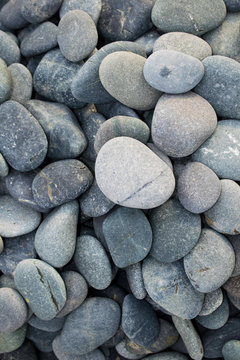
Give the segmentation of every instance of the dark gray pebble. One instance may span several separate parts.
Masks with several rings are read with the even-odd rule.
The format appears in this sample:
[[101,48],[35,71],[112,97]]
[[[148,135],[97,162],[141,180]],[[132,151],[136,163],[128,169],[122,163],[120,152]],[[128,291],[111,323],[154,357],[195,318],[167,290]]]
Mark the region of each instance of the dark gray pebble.
[[211,292],[205,294],[205,296],[203,306],[200,313],[199,312],[199,316],[205,316],[209,315],[215,311],[217,310],[222,303],[223,301],[223,293],[220,287],[217,289]]
[[84,11],[90,15],[94,22],[97,24],[100,14],[102,6],[102,1],[100,0],[63,0],[59,13],[60,18],[61,18],[68,12],[72,10],[80,10]]
[[134,117],[139,119],[139,116],[136,111],[125,105],[117,101],[115,101],[115,102],[103,104],[98,104],[97,106],[97,110],[107,118],[105,119],[109,119],[115,116],[121,116],[119,115]]
[[94,296],[99,297],[104,297],[109,298],[115,301],[121,306],[122,306],[124,299],[127,294],[125,290],[121,287],[117,285],[113,284],[114,285],[110,285],[108,288],[101,290],[96,290],[92,289],[93,291]]
[[238,276],[240,275],[240,235],[235,235],[233,236],[227,236],[227,237],[230,241],[233,247],[235,254],[235,267],[232,274],[231,273],[231,277]]
[[11,90],[11,94],[10,99],[18,102],[24,105],[26,101],[30,99],[32,95],[32,76],[29,70],[23,65],[19,63],[15,63],[10,65],[8,69],[9,69],[11,75],[12,81]]
[[144,360],[187,360],[188,358],[183,354],[176,352],[162,352],[164,353],[154,354],[156,355],[151,355],[145,358],[142,359]]
[[62,329],[63,325],[65,321],[65,317],[59,318],[55,318],[51,320],[42,320],[37,317],[38,316],[32,315],[28,322],[31,326],[40,330],[46,331],[49,332],[56,332]]
[[39,0],[36,2],[31,1],[33,0],[22,0],[21,11],[22,16],[30,23],[39,23],[51,17],[56,13],[60,6],[61,6],[62,0],[51,0],[50,2],[47,0]]
[[226,6],[228,11],[231,12],[236,12],[240,11],[240,1],[238,0],[224,0]]
[[129,285],[132,292],[136,299],[137,299],[141,300],[145,298],[147,294],[144,284],[142,274],[142,267],[141,262],[138,262],[138,263],[131,265],[126,268],[126,272]]
[[11,84],[12,80],[11,79],[11,75],[9,70],[4,60],[0,58],[0,99],[0,104],[9,99],[10,98],[11,90]]
[[21,9],[22,1],[20,0],[10,0],[12,1],[7,1],[7,2],[2,8],[0,14],[0,20],[4,25],[5,26],[10,29],[20,29],[28,25],[28,23],[23,17],[21,13]]
[[240,295],[239,291],[240,287],[240,276],[236,276],[229,279],[223,286],[224,289],[226,290],[230,300],[239,310],[240,304]]
[[149,56],[153,51],[154,44],[159,37],[159,33],[157,30],[153,29],[148,31],[141,36],[136,39],[135,42],[136,43],[140,45],[145,49],[147,56]]
[[59,332],[54,332],[44,331],[28,325],[28,327],[26,337],[33,342],[34,346],[38,349],[37,350],[44,352],[48,352],[52,351],[52,343],[54,339],[58,334],[59,336]]
[[24,324],[22,327],[17,330],[13,332],[0,332],[0,354],[9,353],[19,348],[24,342],[26,334],[27,328],[26,324],[25,326]]
[[20,50],[18,46],[14,40],[5,32],[1,30],[0,31],[0,58],[1,58],[5,61],[7,65],[9,65],[13,63],[19,63],[20,61]]
[[227,342],[226,342],[223,347],[222,349],[222,353],[224,360],[234,360],[240,358],[240,341],[238,340],[231,340]]
[[27,65],[27,67],[31,73],[32,75],[33,76],[36,69],[44,55],[45,54],[42,54],[29,58]]

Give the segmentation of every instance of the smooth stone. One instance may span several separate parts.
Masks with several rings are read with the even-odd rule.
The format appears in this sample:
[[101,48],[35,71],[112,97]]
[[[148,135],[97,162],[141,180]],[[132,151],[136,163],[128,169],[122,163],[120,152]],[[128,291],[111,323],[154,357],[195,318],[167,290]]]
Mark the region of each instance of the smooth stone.
[[6,28],[11,29],[20,29],[28,25],[28,23],[23,17],[21,13],[21,10],[22,0],[9,0],[1,9],[0,16],[0,20]]
[[98,23],[98,27],[100,35],[107,39],[112,41],[121,40],[134,40],[138,37],[143,34],[147,31],[152,28],[151,17],[151,11],[155,1],[153,0],[132,0],[129,2],[122,0],[103,0],[102,10],[100,16]]
[[153,29],[148,31],[141,36],[136,39],[135,42],[136,43],[140,45],[145,49],[147,56],[148,56],[153,52],[153,48],[156,41],[159,37],[159,33],[157,30]]
[[61,5],[62,1],[63,0],[51,0],[50,2],[47,0],[40,0],[36,3],[31,0],[22,0],[21,11],[22,16],[30,23],[40,23],[47,19],[51,18],[58,10]]
[[206,316],[211,314],[215,311],[220,307],[223,301],[223,294],[221,288],[219,288],[211,292],[205,294],[205,296],[203,306],[200,313],[199,312],[199,316]]
[[240,305],[240,300],[239,296],[237,296],[231,295],[228,291],[227,295],[228,293],[228,299],[230,300],[230,304],[234,307],[235,311],[236,314],[236,310],[237,312],[238,310],[237,315],[239,315]]
[[73,62],[77,62],[82,60],[89,56],[95,48],[97,44],[98,40],[98,35],[96,27],[94,22],[90,16],[85,12],[81,10],[73,10],[66,13],[61,19],[58,25],[57,41],[62,54],[66,59]]
[[231,12],[236,12],[240,11],[240,1],[238,0],[224,0],[226,6],[228,11]]
[[[28,341],[29,342],[24,342],[23,345],[16,350],[9,353],[2,354],[1,356],[1,360],[23,360],[21,359],[28,360],[38,360],[37,356],[36,351],[32,343]],[[43,359],[46,360],[48,359]]]
[[17,36],[18,42],[18,43],[22,44],[21,43],[26,36],[27,36],[35,30],[39,25],[37,24],[29,24],[28,22],[28,25],[24,27],[24,28],[19,31]]
[[239,309],[240,305],[240,295],[239,291],[240,287],[240,276],[236,276],[229,279],[228,280],[223,286],[227,293],[231,302]]
[[34,245],[35,231],[28,234],[20,236],[8,238],[4,238],[4,249],[0,257],[0,269],[4,274],[8,276],[12,276],[18,263],[23,260],[28,259],[32,259],[36,257],[36,251]]
[[5,177],[7,176],[9,172],[9,168],[7,163],[2,154],[0,152],[0,177]]
[[94,231],[96,235],[96,236],[102,244],[107,251],[109,252],[108,246],[104,235],[103,233],[103,229],[102,227],[103,223],[107,216],[107,214],[106,214],[99,217],[93,218],[93,225]]
[[153,52],[160,50],[172,50],[181,52],[191,56],[195,57],[201,61],[205,58],[212,55],[212,50],[209,44],[201,38],[195,35],[184,32],[171,32],[162,35],[154,42]]
[[152,143],[147,143],[147,146],[162,160],[169,166],[172,171],[173,169],[172,163],[170,159],[165,153],[160,150]]
[[228,301],[226,296],[225,295],[222,303],[215,311],[208,315],[204,316],[197,316],[196,319],[197,322],[204,327],[210,329],[218,329],[225,325],[227,323],[229,316],[229,308]]
[[204,295],[195,290],[191,284],[185,273],[182,262],[180,261],[168,264],[158,262],[153,258],[149,256],[148,258],[144,260],[142,269],[145,288],[149,295],[155,302],[166,310],[175,315],[187,319],[193,319],[198,315],[202,307],[204,299]]
[[[59,339],[61,345],[65,351],[73,355],[82,355],[94,350],[113,336],[114,336],[118,329],[120,321],[120,307],[116,302],[110,299],[97,297],[89,298],[79,307],[67,317]],[[104,322],[104,327],[102,326]]]
[[240,151],[240,121],[236,120],[219,120],[217,126],[215,130],[211,137],[204,142],[196,151],[192,156],[192,160],[200,162],[204,164],[210,168],[221,178],[230,179],[240,181],[240,161],[239,157]]
[[114,263],[117,267],[123,268],[136,263],[145,258],[149,252],[152,244],[152,232],[150,224],[146,216],[141,210],[122,207],[120,207],[111,212],[106,218],[103,223],[103,233],[109,250]]
[[35,71],[38,66],[44,55],[45,54],[41,54],[36,56],[35,56],[28,59],[27,67],[31,73],[33,77]]
[[144,360],[185,360],[189,359],[183,354],[178,352],[174,352],[173,351],[169,352],[164,352],[157,354],[151,355],[147,357],[141,358]]
[[52,351],[52,343],[54,339],[58,334],[59,336],[59,332],[50,332],[41,330],[28,325],[27,333],[26,337],[33,342],[33,343],[37,350],[44,352],[48,352]]
[[173,262],[180,259],[190,252],[197,243],[201,233],[201,219],[199,215],[191,213],[182,207],[182,206],[177,199],[171,199],[160,206],[150,211],[149,219],[153,233],[153,241],[150,253],[154,258],[160,262]]
[[87,296],[88,292],[88,287],[86,282],[82,275],[75,271],[65,271],[61,273],[61,275],[65,283],[67,294],[67,299],[65,304],[61,311],[57,314],[57,318],[62,318],[80,306],[83,302]]
[[56,268],[62,267],[70,261],[75,251],[79,210],[78,202],[74,200],[54,209],[42,222],[38,228],[35,237],[35,248],[40,258],[51,265]]
[[103,193],[112,201],[117,204],[128,207],[146,209],[158,206],[167,201],[173,193],[175,185],[175,180],[172,171],[166,163],[164,162],[146,146],[137,140],[129,137],[117,137],[107,142],[101,149],[96,160],[95,171],[97,183]]
[[225,234],[236,235],[240,233],[240,189],[239,185],[235,182],[224,178],[221,182],[221,192],[220,196],[218,200],[213,207],[204,213],[205,219],[208,225],[215,230],[221,233]]
[[32,93],[32,76],[29,70],[23,65],[19,63],[15,63],[10,65],[8,69],[9,69],[11,75],[12,81],[11,90],[11,94],[10,99],[18,102],[24,105],[26,101],[31,99]]
[[97,109],[100,113],[104,115],[106,119],[109,119],[113,117],[122,115],[123,116],[127,116],[134,117],[139,119],[139,116],[136,111],[125,105],[117,101],[115,101],[115,102],[103,104],[99,104],[97,105]]
[[11,83],[12,81],[10,72],[4,60],[0,58],[0,99],[0,104],[9,99],[11,94]]
[[28,326],[24,325],[22,327],[13,332],[0,332],[0,354],[9,353],[19,348],[23,343],[25,339],[27,327]]
[[30,33],[25,36],[21,42],[20,48],[22,56],[29,57],[34,56],[45,53],[50,50],[54,48],[58,45],[57,41],[57,37],[58,27],[51,22],[46,21],[34,28]]
[[77,238],[76,249],[74,256],[74,261],[79,271],[84,277],[90,286],[94,288],[99,290],[107,288],[110,284],[112,280],[112,273],[111,264],[109,259],[105,250],[99,241],[93,236],[84,235]]
[[13,63],[19,63],[20,61],[20,50],[18,46],[14,40],[5,32],[1,30],[0,31],[0,58],[5,61],[7,65],[11,65]]
[[[117,344],[115,348],[117,353],[116,355],[120,358],[120,360],[130,359],[135,360],[142,359],[143,357],[143,355],[138,355],[134,353],[130,350],[127,347],[128,338],[124,338],[122,341]],[[114,360],[118,358],[115,355],[115,358],[113,357]]]
[[33,80],[33,84],[35,89],[38,94],[52,101],[62,103],[73,108],[81,108],[85,104],[82,102],[77,100],[73,95],[71,89],[71,85],[73,80],[76,75],[77,71],[82,67],[82,63],[73,63],[67,60],[61,53],[60,49],[54,49],[49,51],[44,55],[36,69],[34,73]]
[[23,172],[32,170],[38,167],[43,161],[46,155],[48,144],[46,136],[42,128],[34,117],[28,112],[24,106],[13,100],[6,102],[0,106],[0,150],[7,161],[14,169]]
[[29,259],[21,261],[17,266],[14,275],[14,280],[18,290],[24,298],[35,315],[43,320],[52,320],[63,307],[66,301],[66,289],[62,278],[55,269],[43,261],[34,259]]
[[154,108],[161,94],[160,92],[152,88],[145,80],[143,74],[143,70],[146,59],[142,56],[126,51],[117,51],[104,58],[99,68],[99,76],[102,84],[107,91],[117,100],[125,105],[137,110],[149,110]]
[[0,278],[0,288],[5,288],[5,287],[9,288],[16,289],[16,288],[13,278],[9,277],[5,275],[1,275]]
[[175,0],[169,3],[162,0],[157,0],[152,10],[152,21],[155,26],[162,31],[167,33],[170,32],[180,31],[196,35],[201,35],[219,26],[223,21],[226,15],[226,8],[223,0],[213,0],[210,2],[207,0],[199,0],[197,4],[194,0],[182,0],[180,4],[178,0]]
[[240,358],[240,341],[238,340],[231,340],[227,342],[226,342],[223,347],[222,349],[222,353],[224,360],[234,360]]
[[240,119],[239,85],[240,75],[240,63],[225,56],[215,55],[205,58],[203,61],[205,71],[204,76],[200,83],[196,87],[194,91],[203,97],[212,105],[216,112],[220,117]]
[[184,94],[172,95],[166,94],[162,95],[157,104],[154,111],[152,125],[152,138],[155,145],[167,155],[178,158],[188,156],[198,149],[213,133],[217,125],[217,117],[215,112],[211,105],[202,97],[192,92],[189,92]]
[[188,351],[190,357],[195,360],[202,360],[203,356],[203,348],[201,340],[191,321],[192,320],[186,320],[176,316],[172,316],[172,318],[174,325],[179,333]]
[[204,74],[204,67],[199,59],[189,55],[173,50],[159,50],[150,55],[145,63],[143,71],[145,79],[152,87],[160,91],[171,94],[179,94],[187,92],[194,88],[201,80]]
[[73,79],[71,89],[74,96],[77,99],[84,102],[98,104],[104,104],[115,100],[105,89],[102,84],[99,77],[99,68],[101,63],[105,57],[112,53],[122,51],[127,51],[132,52],[138,54],[142,56],[146,56],[145,50],[139,45],[135,43],[128,41],[118,41],[106,45],[99,49],[91,58],[87,60],[84,64],[79,70]]
[[207,293],[216,290],[226,282],[232,274],[235,264],[235,254],[230,242],[222,235],[211,229],[206,228],[202,230],[201,235],[197,244],[184,259],[184,265],[185,271],[193,287],[200,292]]
[[31,326],[44,331],[51,332],[55,332],[61,330],[65,321],[65,318],[55,318],[51,320],[42,320],[37,317],[38,316],[32,315],[28,322]]
[[129,294],[124,299],[122,310],[122,321],[121,326],[123,330],[127,337],[135,342],[140,345],[144,346],[148,346],[157,340],[159,334],[160,328],[158,319],[154,311],[150,305],[144,300],[140,300],[136,299],[133,295]]
[[142,274],[142,267],[141,262],[138,262],[138,263],[131,265],[126,268],[126,273],[129,285],[133,295],[134,295],[136,299],[141,300],[145,298],[147,294],[146,290],[145,289]]
[[74,199],[78,197],[89,188],[93,180],[93,176],[89,170],[81,161],[73,159],[66,160],[61,160],[50,164],[43,168],[34,179],[32,185],[33,196],[38,205],[47,209],[55,207]]
[[231,273],[231,277],[239,276],[240,274],[240,235],[235,235],[233,236],[229,236],[227,237],[230,241],[233,247],[235,254],[235,267],[232,274]]
[[97,24],[101,11],[102,5],[102,1],[100,0],[63,0],[59,13],[60,18],[61,18],[68,12],[72,10],[81,10],[87,13],[92,18],[95,23],[96,24]]
[[123,136],[127,137],[131,137],[145,144],[146,144],[148,140],[150,135],[150,131],[147,125],[141,120],[137,118],[125,116],[116,116],[109,119],[102,124],[98,130],[95,137],[94,148],[97,154],[103,145],[108,141],[114,138]]
[[181,204],[189,211],[196,214],[202,213],[206,211],[212,207],[217,201],[221,193],[221,182],[217,176],[210,168],[199,162],[191,162],[185,166],[179,177],[177,184],[177,192],[178,198]]

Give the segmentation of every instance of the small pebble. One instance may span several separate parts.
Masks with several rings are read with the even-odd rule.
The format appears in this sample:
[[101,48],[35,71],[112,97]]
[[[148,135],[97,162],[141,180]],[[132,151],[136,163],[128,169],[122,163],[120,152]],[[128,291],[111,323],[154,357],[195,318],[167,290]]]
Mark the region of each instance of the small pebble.
[[47,0],[38,0],[37,2],[30,0],[22,0],[21,3],[22,3],[21,8],[21,13],[25,20],[26,20],[30,23],[40,23],[47,19],[51,17],[56,13],[60,6],[62,2],[62,0],[51,0],[50,2]]
[[19,63],[20,61],[20,50],[18,46],[14,40],[5,32],[1,30],[0,31],[0,58],[5,61],[7,65],[11,65],[13,63]]
[[226,6],[228,11],[232,12],[236,12],[240,11],[240,1],[238,0],[224,0]]
[[19,348],[24,342],[26,334],[27,327],[28,326],[24,325],[22,327],[13,332],[0,332],[0,354],[9,353]]
[[153,48],[156,41],[159,37],[159,33],[154,28],[153,30],[149,30],[149,31],[145,33],[141,36],[136,39],[135,42],[136,43],[140,45],[145,49],[147,56],[148,56],[153,52]]
[[63,318],[55,318],[51,320],[42,320],[37,317],[38,316],[32,315],[28,322],[31,326],[36,328],[37,329],[49,332],[55,332],[61,330],[63,326],[65,320],[64,316]]
[[203,306],[200,313],[199,312],[199,316],[205,316],[209,315],[215,311],[217,310],[222,303],[223,301],[223,294],[221,288],[218,288],[218,289],[211,292],[205,294],[205,296]]
[[61,18],[68,12],[72,10],[81,10],[87,13],[88,13],[96,24],[97,24],[100,14],[102,6],[102,1],[100,0],[63,0],[59,13],[60,18]]
[[140,262],[135,264],[134,264],[127,267],[126,269],[126,273],[129,285],[130,288],[132,292],[136,299],[141,300],[145,298],[147,294],[144,284],[142,274],[142,267]]
[[224,296],[222,304],[213,312],[211,314],[204,316],[197,316],[196,319],[197,322],[204,327],[210,329],[218,329],[225,325],[227,323],[229,316],[229,308],[228,301],[226,296]]
[[20,29],[28,25],[28,23],[23,17],[21,13],[21,8],[22,2],[19,0],[10,0],[3,6],[0,13],[1,21],[4,25],[6,28],[13,29]]
[[235,360],[239,358],[240,358],[240,341],[238,340],[231,340],[227,342],[226,342],[223,347],[222,349],[222,353],[224,360]]
[[30,72],[26,67],[19,63],[15,63],[10,65],[8,69],[9,69],[11,75],[12,81],[11,90],[11,94],[10,99],[18,102],[24,105],[26,101],[31,99],[32,93],[32,76]]
[[52,351],[52,343],[54,339],[58,334],[59,336],[59,332],[52,332],[44,331],[28,325],[28,327],[26,337],[33,342],[34,346],[38,349],[37,350],[44,352],[48,352]]
[[232,236],[227,236],[227,237],[230,241],[233,247],[235,254],[235,267],[232,274],[231,273],[231,277],[239,276],[240,274],[240,239],[240,235],[236,235]]
[[4,60],[0,58],[0,99],[0,104],[9,99],[11,94],[11,85],[12,81],[10,72]]
[[[112,118],[113,117],[122,115],[123,116],[127,116],[134,117],[139,119],[139,116],[136,111],[125,105],[117,101],[113,102],[115,103],[99,104],[97,106],[98,111],[102,114],[108,119]],[[125,43],[132,44],[131,42],[123,42]],[[134,52],[133,49],[132,52]]]

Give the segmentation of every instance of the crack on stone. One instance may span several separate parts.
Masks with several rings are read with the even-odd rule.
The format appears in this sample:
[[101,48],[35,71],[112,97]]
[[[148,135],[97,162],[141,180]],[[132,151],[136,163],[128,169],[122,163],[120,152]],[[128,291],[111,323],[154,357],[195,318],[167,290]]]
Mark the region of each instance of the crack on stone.
[[199,273],[205,272],[210,270],[210,268],[208,267],[202,269],[201,270],[200,268]]
[[38,267],[36,267],[37,270],[40,277],[40,281],[45,285],[43,278],[43,274],[42,273]]
[[60,308],[59,310],[59,305],[54,295],[53,294],[48,280],[47,279],[47,284],[45,283],[43,275],[40,269],[36,266],[36,268],[40,277],[40,280],[43,284],[48,290],[51,296],[53,302],[58,312],[59,312]]

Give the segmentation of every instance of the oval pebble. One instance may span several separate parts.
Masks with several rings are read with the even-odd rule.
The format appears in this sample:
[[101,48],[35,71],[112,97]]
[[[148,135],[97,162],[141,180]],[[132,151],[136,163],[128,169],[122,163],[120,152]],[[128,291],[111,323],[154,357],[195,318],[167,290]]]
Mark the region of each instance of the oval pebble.
[[136,299],[141,300],[145,298],[147,294],[145,289],[142,274],[142,266],[140,262],[137,263],[129,266],[126,269],[127,281],[128,279],[129,286],[132,292]]
[[18,46],[14,40],[5,32],[1,30],[0,31],[0,58],[5,61],[7,65],[11,65],[13,63],[19,63],[20,61],[20,50]]
[[218,329],[225,325],[227,323],[229,316],[229,306],[228,301],[226,296],[225,295],[222,303],[215,311],[208,315],[204,316],[197,316],[196,319],[197,322],[204,327],[210,329]]
[[231,340],[227,342],[226,342],[223,347],[222,349],[222,353],[224,360],[234,360],[240,358],[240,341],[238,340]]
[[199,312],[199,316],[205,316],[209,315],[215,311],[217,310],[222,303],[223,301],[223,294],[221,288],[219,288],[211,292],[205,294],[205,296],[203,306],[200,313]]
[[32,95],[32,76],[30,72],[26,67],[19,63],[15,63],[10,65],[8,69],[9,69],[11,76],[12,80],[11,93],[10,99],[18,102],[24,105],[26,101],[30,99]]
[[63,0],[59,13],[60,18],[61,18],[68,12],[72,10],[81,10],[87,13],[88,13],[96,24],[97,24],[100,14],[102,6],[102,1],[100,0]]
[[63,326],[65,320],[64,316],[63,318],[55,318],[51,320],[42,320],[37,317],[38,316],[32,315],[28,322],[31,326],[36,328],[37,329],[49,332],[55,332],[61,330]]
[[11,90],[11,75],[9,70],[4,60],[0,58],[0,99],[0,104],[9,99],[10,98]]
[[146,360],[187,360],[187,357],[185,355],[178,352],[170,351],[172,352],[163,352],[161,353],[148,356],[145,358],[144,356],[143,360],[145,359]]
[[141,36],[136,39],[135,42],[136,43],[140,45],[145,49],[147,56],[148,56],[153,52],[153,48],[155,41],[159,38],[159,34],[157,30],[153,29],[154,30],[149,30],[149,31],[145,33]]
[[233,247],[235,254],[235,267],[233,273],[232,272],[231,277],[239,276],[240,274],[240,239],[240,235],[236,235],[232,236],[227,236],[227,237],[230,241]]
[[236,12],[240,11],[240,1],[238,0],[224,0],[226,6],[228,11],[231,12]]
[[27,327],[28,326],[24,325],[22,327],[13,332],[0,332],[0,354],[9,353],[19,348],[24,342],[26,334]]
[[22,2],[18,0],[10,0],[12,1],[7,1],[7,3],[2,7],[0,15],[1,19],[0,21],[1,21],[6,28],[11,29],[20,29],[28,25],[28,23],[23,17],[21,13],[21,8]]
[[24,18],[25,19],[30,23],[39,23],[51,17],[56,13],[60,6],[61,6],[62,0],[51,0],[50,2],[47,0],[40,0],[36,1],[28,0],[22,0],[21,3],[21,13]]

